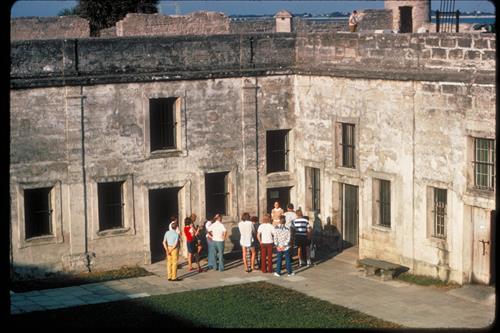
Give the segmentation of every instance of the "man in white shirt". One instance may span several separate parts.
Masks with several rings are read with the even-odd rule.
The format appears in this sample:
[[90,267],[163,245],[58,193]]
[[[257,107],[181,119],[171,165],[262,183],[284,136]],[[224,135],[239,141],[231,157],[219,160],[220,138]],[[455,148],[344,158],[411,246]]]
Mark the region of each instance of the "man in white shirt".
[[356,10],[354,10],[350,16],[348,20],[349,31],[352,32],[356,32],[358,23],[359,21],[358,15]]
[[[245,212],[241,217],[242,221],[238,223],[238,226],[240,234],[240,244],[242,248],[242,254],[245,270],[247,273],[254,270],[255,254],[255,249],[252,244],[253,244],[253,235],[255,231],[253,223],[250,219],[250,214]],[[249,252],[251,253],[250,263],[248,256]]]
[[[257,233],[257,237],[260,243],[261,257],[261,269],[263,273],[273,273],[272,256],[274,240],[273,242],[274,227],[271,223],[271,218],[270,214],[265,214],[262,220],[262,224],[258,228]],[[267,262],[265,261],[267,257]]]
[[224,246],[224,242],[227,234],[226,229],[222,223],[222,217],[219,213],[214,218],[214,223],[210,225],[207,229],[208,232],[211,236],[215,251],[216,263],[214,267],[215,269],[220,271],[224,271],[224,263],[223,258]]
[[209,270],[213,269],[215,266],[215,252],[211,234],[209,233],[209,229],[212,224],[213,224],[211,220],[207,220],[205,223],[205,227],[207,244],[207,257],[208,261],[207,268],[205,269]]
[[294,205],[291,203],[290,202],[287,206],[287,212],[284,213],[286,222],[285,225],[287,228],[291,228],[291,225],[294,219],[295,220],[297,218],[296,214],[294,210]]

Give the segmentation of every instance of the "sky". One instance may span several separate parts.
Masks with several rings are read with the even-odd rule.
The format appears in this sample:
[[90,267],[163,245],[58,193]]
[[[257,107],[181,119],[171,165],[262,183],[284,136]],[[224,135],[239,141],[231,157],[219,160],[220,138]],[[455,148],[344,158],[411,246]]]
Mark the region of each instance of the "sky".
[[[295,0],[289,1],[255,0],[251,1],[245,0],[234,0],[230,1],[222,0],[200,1],[160,1],[159,13],[171,15],[178,13],[183,14],[201,10],[222,12],[228,15],[249,14],[256,15],[273,15],[280,10],[286,9],[293,14],[304,13],[318,14],[336,12],[350,12],[355,9],[359,10],[366,9],[380,9],[384,7],[383,0],[348,1],[332,0],[325,0],[321,1],[313,0]],[[74,7],[78,1],[56,1],[21,0],[15,2],[11,9],[11,17],[42,16],[56,16],[62,9]],[[461,12],[477,10],[483,12],[495,12],[494,7],[491,2],[484,0],[455,0],[455,10],[460,10]],[[433,10],[439,10],[441,0],[431,0],[431,6]]]

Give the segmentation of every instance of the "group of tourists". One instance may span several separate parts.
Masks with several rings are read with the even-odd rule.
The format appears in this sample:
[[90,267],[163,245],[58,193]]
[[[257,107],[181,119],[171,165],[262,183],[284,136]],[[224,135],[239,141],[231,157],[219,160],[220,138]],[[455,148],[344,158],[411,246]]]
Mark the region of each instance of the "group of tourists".
[[[304,217],[300,209],[294,211],[294,207],[291,203],[287,205],[287,212],[283,211],[278,202],[275,202],[271,214],[265,214],[262,218],[261,224],[257,225],[257,217],[252,217],[247,213],[243,213],[241,220],[238,225],[240,233],[240,243],[242,250],[244,268],[246,272],[253,272],[258,265],[263,273],[273,273],[277,276],[282,276],[282,260],[285,259],[285,267],[289,276],[293,276],[292,261],[294,247],[297,246],[299,268],[304,264],[311,265],[310,252],[309,248],[311,243],[312,229],[307,218]],[[273,271],[273,252],[276,252],[276,267]]]
[[[242,214],[238,227],[240,234],[240,242],[245,272],[249,273],[260,269],[264,273],[272,273],[276,276],[281,276],[283,257],[285,261],[285,266],[288,276],[295,275],[292,268],[293,249],[297,246],[298,263],[299,267],[306,265],[311,266],[310,251],[312,229],[307,218],[303,216],[301,209],[294,211],[293,203],[288,204],[286,213],[276,201],[270,214],[264,214],[259,225],[258,216],[251,216],[246,212]],[[183,232],[187,242],[188,262],[188,271],[196,270],[201,273],[207,270],[213,270],[224,271],[224,242],[227,236],[227,231],[222,222],[222,214],[216,214],[211,220],[207,220],[202,226],[195,226],[197,217],[195,213],[185,218]],[[177,276],[178,259],[181,236],[177,219],[173,216],[170,220],[169,229],[164,236],[163,244],[167,257],[167,277],[169,281],[181,281]],[[208,263],[205,270],[201,268],[200,261],[200,256],[204,248],[207,248],[207,255]],[[276,253],[276,267],[273,271],[273,253]],[[195,262],[198,268],[192,267]]]

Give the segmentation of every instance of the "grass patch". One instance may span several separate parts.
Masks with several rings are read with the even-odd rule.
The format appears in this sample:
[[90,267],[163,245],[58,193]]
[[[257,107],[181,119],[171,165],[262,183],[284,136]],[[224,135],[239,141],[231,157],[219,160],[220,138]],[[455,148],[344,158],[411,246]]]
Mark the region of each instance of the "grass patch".
[[15,328],[27,325],[50,326],[58,325],[66,327],[178,327],[245,328],[400,328],[401,326],[372,317],[289,289],[263,282],[251,283],[185,292],[166,295],[160,295],[137,299],[54,310],[15,315],[11,317]]
[[59,273],[47,278],[15,281],[11,281],[10,289],[15,292],[23,292],[46,289],[59,288],[106,281],[152,275],[152,274],[143,268],[138,266],[124,266],[119,269],[106,271],[98,271],[87,273],[79,273],[69,274]]
[[452,282],[446,282],[433,277],[426,276],[420,275],[415,275],[407,273],[403,273],[399,275],[398,274],[397,279],[407,282],[423,286],[432,286],[440,288],[447,288],[451,289],[461,287],[457,284]]

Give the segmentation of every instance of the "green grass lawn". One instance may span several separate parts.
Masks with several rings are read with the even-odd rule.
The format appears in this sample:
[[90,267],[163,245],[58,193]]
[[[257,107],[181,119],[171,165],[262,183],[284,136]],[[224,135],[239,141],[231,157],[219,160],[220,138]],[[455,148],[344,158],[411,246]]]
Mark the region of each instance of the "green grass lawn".
[[429,276],[417,275],[407,273],[403,273],[399,275],[398,274],[397,278],[403,281],[423,286],[433,286],[439,288],[451,289],[461,287],[457,284],[452,282],[446,282]]
[[13,327],[32,326],[55,326],[84,328],[89,327],[206,327],[219,328],[397,328],[401,326],[372,317],[353,310],[311,297],[295,291],[264,282],[258,282],[166,295],[160,295],[137,299],[54,310],[15,315],[11,317]]
[[125,266],[115,270],[88,272],[90,273],[66,274],[59,273],[47,278],[16,281],[11,281],[10,290],[17,292],[25,292],[35,290],[58,288],[100,282],[136,277],[152,275],[152,274],[143,268],[138,266]]

